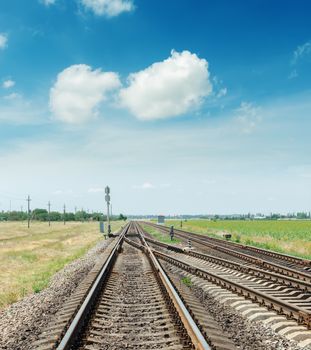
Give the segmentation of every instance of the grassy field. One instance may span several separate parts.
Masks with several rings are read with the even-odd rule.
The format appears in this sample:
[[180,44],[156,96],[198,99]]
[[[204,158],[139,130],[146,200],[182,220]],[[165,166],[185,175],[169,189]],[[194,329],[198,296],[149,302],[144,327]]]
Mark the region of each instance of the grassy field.
[[161,242],[166,243],[172,243],[172,244],[181,242],[181,240],[177,238],[173,238],[173,240],[171,240],[170,236],[166,234],[164,234],[160,232],[156,229],[147,225],[142,225],[143,229],[153,236],[153,238]]
[[[89,249],[97,243],[103,237],[99,232],[99,226],[98,222],[79,223],[69,222],[64,225],[61,223],[52,223],[50,227],[45,223],[41,223],[35,222],[31,224],[31,228],[28,229],[25,222],[0,222],[0,260],[1,264],[0,275],[0,309],[7,305],[12,303],[33,292],[38,292],[48,285],[50,279],[53,274],[61,269],[68,263],[81,256]],[[125,222],[112,222],[112,231],[118,229]]]
[[[220,220],[216,221],[202,220],[189,220],[185,223],[184,220],[182,229],[188,230],[194,232],[220,237],[225,233],[232,233],[232,241],[255,246],[305,258],[311,259],[311,221],[279,221],[259,220],[255,221],[233,220]],[[180,220],[176,221],[166,221],[167,226],[173,225],[177,228],[180,228]]]

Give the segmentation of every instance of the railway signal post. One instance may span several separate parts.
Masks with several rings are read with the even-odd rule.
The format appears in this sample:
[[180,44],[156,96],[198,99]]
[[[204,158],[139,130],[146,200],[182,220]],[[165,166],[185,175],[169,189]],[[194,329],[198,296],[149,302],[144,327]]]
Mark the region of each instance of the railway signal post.
[[108,237],[111,233],[110,218],[109,212],[110,204],[110,190],[109,186],[106,186],[105,191],[105,200],[107,204],[107,217],[108,233]]
[[192,240],[188,239],[188,248],[191,249],[192,249],[192,246],[191,241]]
[[171,226],[170,229],[170,234],[171,242],[174,238],[174,226]]

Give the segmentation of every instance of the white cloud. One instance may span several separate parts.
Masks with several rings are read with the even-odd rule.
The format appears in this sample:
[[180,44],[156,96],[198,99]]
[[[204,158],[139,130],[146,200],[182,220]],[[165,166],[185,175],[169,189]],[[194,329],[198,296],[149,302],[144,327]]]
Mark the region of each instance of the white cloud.
[[220,98],[226,95],[227,93],[227,88],[221,88],[218,92],[216,96],[218,97],[216,98]]
[[0,33],[0,49],[2,49],[2,50],[6,48],[7,46],[8,38],[7,34],[3,33]]
[[186,51],[180,52],[172,51],[171,56],[164,61],[155,63],[143,70],[129,75],[128,81],[129,87],[120,90],[120,105],[129,109],[131,113],[139,119],[143,120],[162,119],[181,115],[201,105],[204,98],[212,93],[212,85],[209,79],[208,62],[204,59],[199,59],[197,55]]
[[261,122],[262,118],[259,113],[260,113],[260,109],[259,107],[255,107],[252,103],[246,102],[242,102],[239,108],[235,111],[237,115],[236,119],[243,133],[249,134],[251,133],[256,129],[257,125]]
[[133,10],[134,8],[133,2],[130,0],[80,0],[86,9],[93,11],[96,15],[101,16],[113,17],[118,15],[124,12],[129,12]]
[[3,99],[8,100],[12,100],[21,99],[22,97],[23,96],[17,93],[12,93],[3,97],[5,98]]
[[103,188],[89,188],[87,192],[90,193],[100,193],[105,192],[105,189]]
[[3,88],[8,89],[15,86],[15,81],[14,81],[10,79],[9,79],[5,81],[4,81],[2,85]]
[[[136,123],[127,120],[120,123],[106,123],[102,119],[95,128],[84,128],[80,130],[72,130],[70,138],[66,129],[49,130],[48,126],[40,129],[42,133],[26,137],[15,137],[6,142],[6,138],[1,138],[0,161],[6,166],[1,168],[2,190],[16,193],[29,194],[34,198],[41,198],[44,206],[50,199],[54,209],[61,208],[64,202],[70,211],[76,206],[102,211],[105,203],[100,193],[92,195],[86,192],[91,187],[103,187],[103,179],[111,187],[114,212],[135,213],[230,213],[269,210],[267,198],[272,195],[276,200],[270,208],[280,211],[297,210],[310,207],[311,190],[310,178],[299,176],[287,171],[288,167],[301,164],[310,165],[310,142],[309,131],[311,127],[311,93],[307,92],[272,100],[260,105],[260,114],[263,118],[257,135],[250,137],[241,137],[240,125],[234,119],[234,127],[231,122],[233,113],[235,119],[237,115],[229,109],[219,118],[206,119],[199,123],[183,124],[178,127],[173,123],[164,123],[153,129],[144,122],[138,129]],[[145,181],[155,185],[155,189],[133,189],[132,184],[142,185]],[[53,196],[51,192],[58,189],[72,189],[74,194]],[[166,189],[159,187],[165,183],[172,183],[171,188]],[[33,115],[35,106],[30,106],[28,114]],[[165,171],[159,171],[159,164],[165,164]],[[0,107],[0,118],[7,115]],[[300,172],[311,173],[311,168],[306,168]],[[192,195],[198,192],[204,193],[202,197]],[[238,196],[231,195],[233,189],[237,192]],[[33,207],[41,205],[33,200]],[[38,113],[39,117],[44,118],[45,113]],[[118,140],[112,147],[111,140]],[[52,188],[47,188],[46,183],[50,183]],[[58,176],[61,168],[63,176]],[[146,194],[150,200],[146,201]]]
[[50,92],[50,108],[55,117],[60,120],[67,123],[81,123],[86,122],[95,117],[96,117],[98,108],[101,102],[106,100],[108,92],[117,88],[121,85],[117,74],[112,72],[102,72],[100,69],[94,70],[89,66],[83,64],[71,66],[59,73],[56,81]]
[[27,99],[21,94],[14,92],[12,92],[0,98],[0,123],[26,124],[40,124],[46,122],[45,116],[47,115],[46,106],[41,104],[36,101],[31,100]]
[[41,0],[42,3],[46,6],[48,6],[53,4],[57,1],[55,0]]
[[309,55],[311,55],[311,41],[308,41],[302,45],[298,46],[296,50],[294,51],[292,60],[292,64],[297,64],[300,59]]
[[298,77],[298,73],[296,69],[292,70],[288,77],[288,79],[294,79]]
[[141,185],[134,185],[133,188],[138,189],[146,190],[150,189],[154,189],[155,187],[152,183],[148,182],[145,182]]

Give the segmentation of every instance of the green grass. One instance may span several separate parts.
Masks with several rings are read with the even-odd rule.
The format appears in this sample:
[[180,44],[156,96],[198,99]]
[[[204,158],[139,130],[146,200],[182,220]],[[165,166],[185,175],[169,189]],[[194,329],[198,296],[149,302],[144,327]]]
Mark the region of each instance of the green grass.
[[169,235],[170,234],[165,234],[160,232],[156,229],[147,225],[142,225],[145,231],[146,231],[151,235],[157,240],[163,243],[172,244],[180,243],[182,241],[179,239],[174,237],[172,241]]
[[[62,269],[65,265],[82,256],[93,246],[103,238],[99,231],[99,226],[98,222],[92,222],[78,223],[68,222],[65,226],[61,223],[54,223],[49,227],[47,223],[32,223],[30,230],[24,222],[0,222],[0,259],[1,263],[0,276],[0,309],[23,298],[23,297],[32,293],[38,293],[48,285],[52,276],[58,271]],[[119,229],[125,222],[112,222],[112,231]]]
[[191,287],[193,284],[190,278],[188,277],[183,277],[182,279],[181,277],[181,282],[186,285],[186,286]]
[[29,251],[23,251],[19,252],[15,251],[11,251],[6,253],[3,255],[8,261],[18,261],[18,260],[23,263],[32,263],[38,260],[38,258],[37,254],[34,253]]
[[[255,246],[262,248],[267,249],[304,258],[311,259],[311,221],[305,220],[300,221],[282,220],[278,221],[262,220],[247,221],[243,220],[219,220],[215,221],[205,220],[188,220],[183,222],[182,229],[198,233],[212,236],[222,238],[224,233],[232,233],[232,241]],[[175,224],[176,229],[180,227],[180,220],[176,221],[172,220],[166,222],[167,227]]]

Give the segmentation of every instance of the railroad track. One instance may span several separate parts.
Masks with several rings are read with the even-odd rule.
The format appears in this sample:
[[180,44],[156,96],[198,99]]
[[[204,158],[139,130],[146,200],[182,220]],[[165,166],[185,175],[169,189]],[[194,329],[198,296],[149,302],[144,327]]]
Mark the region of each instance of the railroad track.
[[[33,349],[41,350],[58,349],[56,350],[73,349],[97,350],[102,349],[169,349],[173,350],[182,349],[219,349],[224,350],[235,349],[234,345],[223,333],[221,329],[207,327],[203,324],[197,324],[193,317],[194,313],[186,306],[146,242],[137,238],[137,229],[134,223],[129,223],[112,242],[100,263],[101,267],[95,266],[91,273],[74,295],[65,304],[62,310],[57,313],[54,319],[41,335],[38,341],[34,344]],[[209,335],[206,330],[210,331]]]
[[[311,261],[298,258],[254,247],[242,245],[240,244],[189,232],[177,229],[174,229],[175,236],[185,240],[191,239],[192,244],[204,251],[224,259],[229,259],[238,263],[246,264],[249,266],[254,266],[280,274],[297,279],[311,283],[311,274],[310,269],[311,265]],[[160,231],[166,234],[169,234],[169,228],[164,226],[155,224],[150,222],[142,222],[145,224],[155,228]]]
[[307,340],[310,335],[307,329],[311,329],[311,283],[298,279],[279,274],[254,267],[248,266],[213,256],[192,251],[186,252],[181,248],[167,244],[161,243],[150,238],[148,234],[140,227],[139,229],[141,234],[147,236],[146,240],[155,248],[154,254],[161,260],[182,270],[187,272],[189,276],[196,276],[206,281],[236,294],[244,297],[261,306],[265,306],[268,310],[272,310],[279,314],[284,315],[289,319],[295,320],[299,325],[303,325],[307,328],[299,327],[293,328],[293,330],[298,330],[304,334]]
[[124,242],[123,251],[118,258],[111,272],[97,306],[85,332],[85,338],[77,349],[118,349],[122,348],[147,349],[190,349],[190,342],[184,328],[179,325],[173,310],[169,308],[169,297],[159,283],[145,254]]
[[[206,308],[205,309],[200,301],[196,296],[191,289],[184,284],[175,274],[170,273],[169,269],[165,271],[168,275],[171,282],[179,296],[182,300],[185,306],[195,321],[205,338],[211,346],[212,349],[219,350],[234,350],[237,348],[226,332]],[[141,250],[147,249],[150,252],[151,251],[146,242],[140,227],[134,222],[134,228],[137,234],[125,241]],[[162,264],[159,268],[163,268]]]

